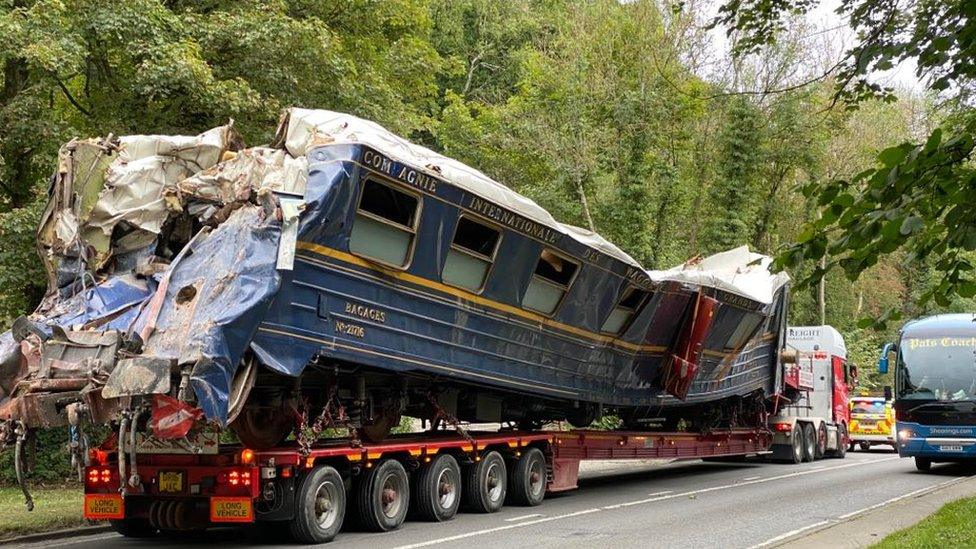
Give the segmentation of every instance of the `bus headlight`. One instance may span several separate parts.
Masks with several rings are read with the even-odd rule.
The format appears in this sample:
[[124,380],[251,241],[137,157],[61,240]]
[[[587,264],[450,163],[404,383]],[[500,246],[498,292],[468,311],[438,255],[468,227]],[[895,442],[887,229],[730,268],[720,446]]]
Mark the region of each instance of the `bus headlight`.
[[904,442],[908,441],[912,437],[913,433],[910,429],[902,429],[898,431],[898,437],[899,441]]

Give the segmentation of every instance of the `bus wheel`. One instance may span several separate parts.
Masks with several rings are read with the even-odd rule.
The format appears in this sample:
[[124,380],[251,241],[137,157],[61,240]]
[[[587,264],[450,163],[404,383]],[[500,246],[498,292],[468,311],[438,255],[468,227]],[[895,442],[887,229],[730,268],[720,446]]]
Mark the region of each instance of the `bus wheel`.
[[860,450],[865,452],[869,450],[871,446],[870,442],[864,441],[863,441],[859,443]]
[[914,459],[916,468],[919,471],[926,472],[930,470],[932,463],[931,459],[916,456]]
[[817,437],[814,458],[817,459],[821,459],[826,455],[827,439],[827,431],[824,423],[820,423],[816,433]]
[[791,436],[791,462],[795,464],[802,462],[804,457],[803,438],[804,431],[801,423],[796,423]]
[[511,471],[509,491],[509,495],[516,504],[528,506],[537,506],[544,500],[547,482],[547,476],[545,458],[542,451],[537,448],[527,448],[516,462]]
[[400,527],[406,517],[410,497],[408,477],[403,465],[395,459],[388,459],[381,462],[375,467],[365,471],[359,481],[357,496],[360,517],[362,524],[367,530],[379,532],[395,530]]
[[495,451],[490,451],[482,459],[468,468],[463,493],[467,505],[472,511],[482,513],[492,513],[502,509],[507,491],[507,473],[504,461],[499,453]]
[[806,423],[802,424],[803,438],[803,462],[809,462],[815,460],[816,450],[816,437],[815,430],[812,424]]
[[413,476],[415,482],[413,491],[414,501],[414,511],[419,519],[434,522],[439,522],[452,519],[457,513],[460,502],[461,488],[460,484],[461,476],[460,469],[454,457],[443,453],[431,462],[422,466]]
[[311,544],[330,542],[341,529],[344,520],[346,508],[346,494],[342,477],[332,466],[320,466],[311,470],[302,481],[298,490],[295,515],[289,524],[289,530],[295,541]]

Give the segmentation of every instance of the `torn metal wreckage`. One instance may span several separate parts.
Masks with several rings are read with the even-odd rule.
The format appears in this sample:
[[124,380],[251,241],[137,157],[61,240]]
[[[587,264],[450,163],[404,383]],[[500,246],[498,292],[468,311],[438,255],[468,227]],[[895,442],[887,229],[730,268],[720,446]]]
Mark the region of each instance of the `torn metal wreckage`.
[[70,426],[77,463],[86,460],[84,427],[111,424],[114,434],[100,448],[118,453],[123,490],[139,490],[136,462],[139,452],[216,452],[218,430],[229,425],[245,446],[271,448],[293,433],[304,448],[326,427],[346,427],[365,439],[380,440],[406,415],[454,425],[459,421],[509,422],[528,430],[555,419],[586,426],[602,413],[617,413],[631,428],[688,420],[695,430],[730,427],[751,414],[760,414],[772,393],[785,332],[788,276],[768,272],[769,259],[740,248],[665,271],[649,271],[598,234],[558,222],[541,207],[474,169],[393,135],[374,123],[330,111],[288,109],[271,144],[247,149],[231,123],[194,136],[135,136],[71,141],[63,146],[36,240],[48,274],[48,293],[36,310],[0,336],[0,441],[14,445],[20,481],[25,442],[37,428]]

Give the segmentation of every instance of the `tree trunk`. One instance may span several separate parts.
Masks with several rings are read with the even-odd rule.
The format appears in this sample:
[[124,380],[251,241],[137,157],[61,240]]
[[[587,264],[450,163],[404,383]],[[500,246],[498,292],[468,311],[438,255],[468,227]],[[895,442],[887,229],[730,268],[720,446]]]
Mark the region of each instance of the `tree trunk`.
[[588,229],[595,232],[595,226],[590,211],[581,176],[577,174],[574,178],[576,184],[576,188],[579,195],[581,206]]

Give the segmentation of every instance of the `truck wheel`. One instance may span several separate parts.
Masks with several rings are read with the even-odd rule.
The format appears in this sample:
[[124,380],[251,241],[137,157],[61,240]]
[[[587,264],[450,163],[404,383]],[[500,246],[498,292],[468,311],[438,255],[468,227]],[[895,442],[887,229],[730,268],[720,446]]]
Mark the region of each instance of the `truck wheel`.
[[295,541],[308,544],[329,542],[337,535],[343,524],[346,508],[346,494],[342,476],[331,466],[320,466],[311,470],[302,481],[297,492],[295,515],[289,524],[289,531]]
[[806,423],[801,424],[803,433],[803,457],[802,461],[807,462],[813,461],[815,459],[816,447],[816,437],[815,430],[812,424]]
[[516,461],[511,471],[509,481],[509,495],[515,504],[527,506],[538,506],[543,500],[545,495],[547,480],[546,464],[543,452],[537,448],[529,448],[523,452],[522,456]]
[[925,458],[916,456],[914,459],[916,468],[919,471],[926,472],[931,469],[932,462],[930,458]]
[[152,537],[158,534],[158,530],[152,526],[148,519],[130,518],[115,520],[109,520],[111,526],[114,531],[123,536],[129,538],[145,538]]
[[461,481],[460,469],[454,457],[447,454],[441,454],[430,463],[426,464],[412,475],[415,482],[413,492],[414,499],[413,510],[421,520],[436,522],[450,520],[456,515],[460,503]]
[[837,443],[837,449],[834,453],[833,456],[840,459],[844,459],[846,457],[847,447],[845,440],[847,436],[847,430],[846,425],[842,424],[838,426],[836,433]]
[[402,464],[394,459],[388,459],[381,462],[375,467],[364,472],[358,483],[357,496],[359,514],[362,524],[367,530],[377,532],[390,531],[399,528],[406,518],[410,496],[408,476]]
[[865,452],[869,450],[871,446],[870,442],[864,441],[863,441],[859,443],[860,450]]
[[797,423],[792,431],[790,449],[791,447],[791,463],[796,464],[801,463],[804,459],[804,441],[802,424]]
[[492,513],[501,509],[504,503],[507,489],[507,473],[504,461],[499,453],[495,451],[491,451],[467,470],[463,493],[467,507],[477,513]]
[[856,443],[852,441],[848,443],[847,451],[853,452],[854,450],[855,452],[856,444]]
[[815,448],[814,459],[821,459],[826,455],[827,439],[827,431],[824,423],[820,423],[816,432],[816,444]]

